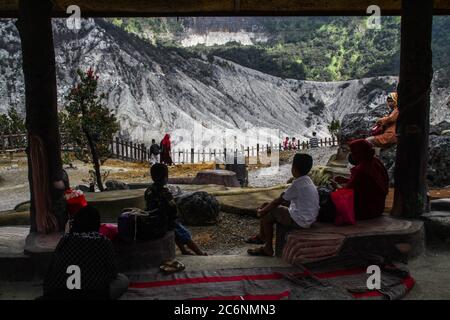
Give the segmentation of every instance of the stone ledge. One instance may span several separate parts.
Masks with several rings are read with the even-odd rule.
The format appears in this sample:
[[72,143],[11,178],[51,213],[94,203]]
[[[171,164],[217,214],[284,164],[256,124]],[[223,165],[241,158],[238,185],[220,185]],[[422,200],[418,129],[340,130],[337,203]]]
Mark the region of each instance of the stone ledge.
[[277,224],[276,241],[276,255],[293,264],[304,263],[322,260],[328,258],[347,254],[368,253],[377,254],[392,260],[404,261],[419,255],[425,250],[425,235],[423,221],[397,219],[389,217],[381,217],[376,219],[361,221],[355,225],[338,227],[330,224],[324,224],[318,223],[306,230],[289,230]]

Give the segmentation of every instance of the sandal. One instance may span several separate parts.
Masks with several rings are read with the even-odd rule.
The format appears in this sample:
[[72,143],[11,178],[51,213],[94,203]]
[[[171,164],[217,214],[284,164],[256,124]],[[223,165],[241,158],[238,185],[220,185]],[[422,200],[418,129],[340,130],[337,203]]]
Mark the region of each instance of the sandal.
[[164,263],[164,264],[160,266],[160,270],[165,273],[168,274],[169,274],[181,271],[185,269],[185,265],[182,263],[178,261],[174,260],[174,261]]
[[247,243],[252,244],[265,244],[265,242],[257,235],[255,235],[251,237],[244,241]]
[[273,257],[273,253],[271,254],[267,253],[264,248],[265,247],[258,247],[260,248],[252,249],[248,249],[247,253],[250,255],[255,256],[262,256]]

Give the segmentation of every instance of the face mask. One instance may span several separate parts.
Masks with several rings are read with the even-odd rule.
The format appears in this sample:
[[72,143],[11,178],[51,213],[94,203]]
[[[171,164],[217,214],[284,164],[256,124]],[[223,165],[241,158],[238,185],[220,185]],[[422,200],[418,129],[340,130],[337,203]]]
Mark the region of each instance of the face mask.
[[348,155],[348,162],[354,166],[356,166],[358,163],[357,164],[356,160],[354,160],[351,153]]

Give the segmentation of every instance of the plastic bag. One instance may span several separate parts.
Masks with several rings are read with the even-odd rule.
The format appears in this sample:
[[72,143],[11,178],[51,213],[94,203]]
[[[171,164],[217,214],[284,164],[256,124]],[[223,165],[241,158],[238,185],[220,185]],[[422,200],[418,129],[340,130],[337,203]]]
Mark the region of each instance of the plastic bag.
[[85,197],[82,191],[78,190],[69,189],[64,192],[64,195],[67,203],[67,207],[70,215],[72,217],[82,208],[88,205]]
[[101,224],[99,231],[99,233],[103,235],[112,241],[117,237],[118,233],[118,229],[117,225],[111,224]]
[[342,225],[352,225],[356,223],[354,209],[354,192],[352,189],[348,189],[342,188],[344,189],[339,189],[331,193],[331,198],[334,204],[336,209],[336,213],[335,224],[339,226]]

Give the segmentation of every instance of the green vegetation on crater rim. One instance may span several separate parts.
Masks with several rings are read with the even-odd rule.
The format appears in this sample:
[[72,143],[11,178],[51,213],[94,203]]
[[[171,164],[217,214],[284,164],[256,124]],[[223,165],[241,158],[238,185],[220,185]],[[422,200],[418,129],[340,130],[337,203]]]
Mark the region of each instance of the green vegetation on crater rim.
[[[245,45],[235,42],[212,46],[198,45],[182,49],[190,53],[214,55],[230,60],[247,67],[280,77],[321,81],[336,81],[384,75],[397,75],[399,67],[400,33],[400,17],[382,17],[380,30],[367,29],[366,25],[367,17],[251,17],[243,18],[217,17],[215,18],[136,18],[111,19],[114,24],[129,32],[147,39],[157,45],[174,47],[178,47],[187,30],[199,34],[206,34],[207,30],[237,32],[244,31],[256,34],[264,34],[268,40],[264,42],[256,42],[252,45]],[[433,64],[435,70],[450,67],[450,17],[433,17]]]

